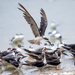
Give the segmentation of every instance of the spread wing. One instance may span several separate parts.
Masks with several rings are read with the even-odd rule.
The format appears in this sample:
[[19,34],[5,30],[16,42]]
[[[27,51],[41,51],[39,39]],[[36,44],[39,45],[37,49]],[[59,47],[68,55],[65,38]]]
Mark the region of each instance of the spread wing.
[[46,15],[43,9],[41,7],[41,11],[40,14],[42,15],[40,25],[39,32],[40,30],[40,36],[44,36],[47,25],[47,20]]
[[[29,12],[24,8],[24,6],[19,3],[19,4],[21,8],[17,8],[22,11],[24,15],[24,17],[28,23],[28,24],[30,24],[30,27],[31,27],[32,31],[36,38],[37,36],[40,36],[39,30],[37,25],[34,19],[32,18],[32,16],[29,14]],[[21,9],[22,8],[22,9]]]

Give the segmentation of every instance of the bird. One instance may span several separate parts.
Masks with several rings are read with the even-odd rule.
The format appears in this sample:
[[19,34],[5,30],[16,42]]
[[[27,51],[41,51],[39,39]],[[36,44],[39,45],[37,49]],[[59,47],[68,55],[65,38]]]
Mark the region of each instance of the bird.
[[11,42],[14,42],[12,43],[22,41],[24,38],[24,36],[21,32],[20,34],[16,34],[11,40]]
[[64,46],[61,46],[68,51],[75,57],[75,44],[69,44],[71,45],[64,44]]
[[42,52],[42,54],[43,56],[41,60],[39,61],[40,60],[32,61],[24,61],[27,62],[22,65],[33,66],[37,67],[41,70],[39,71],[42,71],[42,67],[46,65],[47,64],[46,60],[45,51],[43,47]]
[[16,34],[15,36],[11,38],[10,43],[13,47],[15,47],[19,45],[20,44],[24,45],[23,44],[25,43],[23,41],[24,37],[24,36],[21,32],[20,34]]
[[8,50],[6,51],[0,51],[0,58],[2,58],[2,57],[7,55],[13,52]]
[[20,53],[16,51],[13,51],[13,52],[7,55],[2,57],[2,61],[3,60],[11,64],[16,67],[18,67],[20,64],[20,59],[22,59],[26,57],[27,56],[24,56]]
[[38,48],[33,51],[28,49],[22,49],[25,51],[29,53],[33,53],[38,55],[41,54],[43,49],[46,50],[52,50],[50,48],[42,47],[40,48]]
[[9,60],[9,64],[10,62],[13,66],[18,67],[20,66],[20,59],[23,59],[20,57],[16,60],[12,59],[14,60]]
[[[40,13],[43,16],[41,17],[40,28],[38,28],[37,24],[31,15],[29,13],[22,4],[19,3],[19,5],[21,8],[17,8],[23,12],[24,15],[24,17],[29,25],[30,24],[30,26],[35,37],[33,40],[28,40],[31,44],[37,44],[40,45],[42,43],[40,42],[42,40],[45,39],[47,42],[49,39],[43,35],[45,34],[45,31],[47,27],[48,24],[46,16],[45,11],[41,8],[41,10],[40,10],[41,12]],[[22,9],[21,9],[22,8]]]
[[[45,57],[48,65],[56,66],[53,68],[57,69],[57,67],[61,62],[61,54],[63,54],[69,56],[64,52],[65,51],[60,49],[60,48],[57,48],[57,49],[51,52],[46,52],[45,50]],[[29,52],[27,54],[34,59],[38,60],[36,61],[41,61],[44,56],[42,53],[42,52],[37,53],[30,51],[31,52],[26,51]]]
[[[60,58],[57,58],[59,57],[55,54],[51,52],[49,53],[44,52],[46,53],[45,54],[46,64],[49,65],[55,66],[55,70],[56,69],[58,68],[56,66],[60,64],[61,62],[60,63]],[[41,61],[44,56],[45,55],[40,54],[40,55],[29,53],[28,54],[28,55],[35,59],[36,59],[36,60],[33,64]],[[32,65],[32,62],[30,62],[31,63]],[[50,56],[50,54],[51,54],[51,55]]]
[[75,44],[64,44],[64,46],[61,46],[73,55],[71,55],[74,59],[74,66],[75,64]]
[[[58,47],[57,49],[51,52],[45,52],[45,53],[47,57],[48,60],[50,58],[48,57],[54,54],[56,54],[60,59],[62,53],[63,54],[68,56],[65,52],[64,50],[60,50]],[[27,50],[28,53],[27,54],[32,57],[38,60],[42,59],[42,55],[41,57],[42,53],[42,52],[29,51]]]
[[56,30],[52,30],[54,31],[47,33],[51,35],[51,37],[55,37],[55,39],[62,39],[62,35]]
[[51,22],[51,30],[53,31],[57,29],[57,25],[58,26],[60,25],[56,24],[54,20]]
[[63,44],[66,46],[70,48],[75,50],[75,44]]

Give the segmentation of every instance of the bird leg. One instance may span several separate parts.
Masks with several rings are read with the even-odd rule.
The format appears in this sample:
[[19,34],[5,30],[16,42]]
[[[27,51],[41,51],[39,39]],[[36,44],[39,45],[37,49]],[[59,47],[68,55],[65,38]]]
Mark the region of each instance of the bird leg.
[[56,69],[54,70],[57,70],[57,66],[53,67]]
[[40,45],[40,42],[36,43],[39,45]]
[[42,72],[42,68],[39,68],[40,72]]

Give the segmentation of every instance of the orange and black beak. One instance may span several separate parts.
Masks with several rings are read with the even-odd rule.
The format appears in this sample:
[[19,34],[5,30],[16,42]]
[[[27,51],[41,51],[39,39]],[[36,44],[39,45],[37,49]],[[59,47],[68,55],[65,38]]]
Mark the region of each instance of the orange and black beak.
[[69,54],[65,53],[65,50],[61,50],[60,52],[65,55],[68,56],[68,55]]
[[48,40],[47,42],[52,46],[54,46],[54,44],[50,44],[52,43]]

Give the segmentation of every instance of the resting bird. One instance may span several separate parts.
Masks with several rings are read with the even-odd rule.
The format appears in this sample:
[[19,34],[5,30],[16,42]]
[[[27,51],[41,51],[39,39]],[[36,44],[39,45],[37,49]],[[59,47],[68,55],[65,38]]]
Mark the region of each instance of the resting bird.
[[[45,34],[45,31],[47,27],[48,22],[47,22],[46,14],[45,14],[44,10],[41,8],[41,10],[40,11],[42,12],[40,13],[43,16],[41,17],[40,28],[39,29],[34,19],[33,19],[33,17],[29,14],[29,12],[25,9],[25,7],[19,3],[19,5],[21,8],[17,8],[22,11],[24,15],[24,17],[28,23],[28,24],[30,24],[30,26],[35,37],[35,39],[32,40],[28,40],[31,44],[37,44],[40,45],[42,43],[40,41],[44,39],[47,40],[47,41],[50,40],[43,35]],[[21,8],[23,8],[21,9]],[[50,44],[52,44],[50,43]]]
[[8,51],[0,51],[0,58],[2,58],[2,57],[7,55],[13,52],[6,50]]
[[75,44],[63,44],[66,46],[62,46],[62,47],[71,53],[74,59],[74,66],[75,64]]
[[45,66],[47,64],[46,60],[45,51],[43,47],[41,55],[42,53],[43,56],[41,60],[39,60],[41,61],[37,60],[33,62],[29,61],[25,61],[26,63],[22,65],[32,66],[35,66],[39,68],[40,68],[40,72],[41,71],[41,67]]
[[26,57],[27,56],[24,56],[20,53],[16,52],[16,53],[13,54],[13,53],[7,55],[3,57],[2,56],[2,60],[3,60],[11,64],[16,67],[19,67],[21,65],[19,64],[23,64],[19,61],[22,59]]
[[75,44],[64,44],[64,45],[69,47],[70,48],[75,50]]
[[[68,55],[63,51],[65,50],[60,50],[60,48],[57,48],[57,49],[51,52],[45,52],[45,56],[47,64],[50,65],[55,66],[55,69],[57,69],[57,67],[61,62],[61,54]],[[44,56],[42,53],[43,52],[36,52],[38,53],[31,51],[27,51],[28,53],[27,54],[34,59],[38,60],[36,61],[41,61]]]

